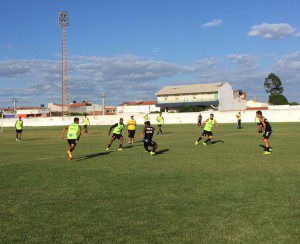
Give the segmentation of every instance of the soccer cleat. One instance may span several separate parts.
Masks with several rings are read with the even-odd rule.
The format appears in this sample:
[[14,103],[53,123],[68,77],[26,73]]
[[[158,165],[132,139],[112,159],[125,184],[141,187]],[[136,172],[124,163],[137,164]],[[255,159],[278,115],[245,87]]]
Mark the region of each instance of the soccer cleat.
[[155,152],[151,151],[150,154],[151,155],[155,155]]
[[265,155],[270,155],[272,153],[270,151],[266,151],[261,154]]
[[119,148],[118,151],[124,151],[124,149],[123,148]]
[[110,149],[111,148],[106,148],[106,151],[109,151]]
[[71,160],[72,160],[72,156],[73,157],[71,152],[72,151],[68,150],[68,159]]
[[206,146],[208,144],[204,142],[202,144]]
[[195,145],[198,145],[200,143],[197,141],[196,140]]
[[269,148],[269,152],[270,152],[274,149],[271,148]]
[[17,143],[19,141],[17,137],[16,140]]

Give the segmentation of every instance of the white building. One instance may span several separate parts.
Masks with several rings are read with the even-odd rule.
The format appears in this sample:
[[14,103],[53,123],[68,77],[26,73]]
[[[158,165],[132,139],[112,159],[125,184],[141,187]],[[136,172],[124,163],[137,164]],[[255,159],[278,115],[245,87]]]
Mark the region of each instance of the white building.
[[246,105],[243,101],[243,104],[239,104],[243,99],[236,98],[233,90],[230,84],[226,82],[222,82],[218,83],[196,84],[190,85],[168,86],[164,87],[156,93],[157,99],[157,106],[168,111],[176,111],[177,108],[183,106],[199,106],[216,107],[220,110],[233,110],[237,108],[240,110],[244,110]]
[[123,113],[141,113],[145,114],[153,112],[160,112],[160,108],[156,106],[156,101],[139,101],[137,102],[125,102],[117,106],[117,112],[118,114]]

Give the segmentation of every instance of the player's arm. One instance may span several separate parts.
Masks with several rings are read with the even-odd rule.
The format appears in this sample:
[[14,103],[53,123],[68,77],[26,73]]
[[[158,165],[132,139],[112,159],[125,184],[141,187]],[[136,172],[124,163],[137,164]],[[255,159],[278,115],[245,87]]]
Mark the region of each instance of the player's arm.
[[202,122],[201,126],[204,126],[208,121],[208,119],[207,119],[203,122]]
[[215,125],[218,130],[219,128],[219,126],[216,120],[213,121],[215,121]]
[[263,119],[262,118],[258,118],[260,119],[260,123],[261,123],[264,129],[265,132],[266,129],[266,125]]
[[77,141],[79,141],[81,134],[81,126],[78,126],[77,139]]
[[108,134],[109,136],[111,132],[113,128],[114,128],[119,124],[115,123],[117,124],[112,125],[109,130]]
[[63,139],[66,131],[67,131],[69,126],[68,126],[64,127],[64,128],[61,135],[61,139]]

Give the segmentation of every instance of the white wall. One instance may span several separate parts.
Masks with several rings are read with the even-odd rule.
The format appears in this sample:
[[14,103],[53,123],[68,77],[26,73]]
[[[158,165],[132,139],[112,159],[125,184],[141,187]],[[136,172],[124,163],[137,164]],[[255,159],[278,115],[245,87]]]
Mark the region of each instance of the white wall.
[[[268,118],[269,122],[300,122],[300,107],[299,109],[287,110],[263,110],[263,115]],[[60,117],[54,117],[52,118],[27,118],[23,119],[24,123],[24,126],[61,126],[70,124],[74,118],[64,118],[64,120]],[[193,124],[197,123],[197,118],[199,113],[162,113],[166,124]],[[111,125],[117,122],[122,117],[126,121],[133,114],[129,113],[127,114],[117,115],[95,116],[89,116],[90,121],[92,125]],[[220,123],[236,123],[236,115],[238,111],[214,111],[215,119]],[[248,122],[255,123],[255,110],[251,111],[248,110],[241,112],[242,122]],[[16,119],[4,119],[3,122],[4,127],[14,126]],[[138,124],[143,124],[143,114],[136,114],[135,118]],[[151,123],[155,124],[158,114],[150,114],[149,116]],[[202,112],[203,119],[209,118],[210,111],[205,111],[207,112]],[[0,124],[2,124],[1,118],[0,120]],[[81,122],[83,118],[80,117]]]
[[[144,114],[149,113],[149,105],[139,105],[135,106],[130,105],[126,106],[117,106],[117,114],[130,113],[142,113]],[[155,105],[150,105],[150,112],[159,112],[160,110],[160,108]]]
[[232,87],[227,83],[225,83],[220,89],[218,93],[219,101],[219,109],[222,110],[233,110],[234,108],[234,97]]

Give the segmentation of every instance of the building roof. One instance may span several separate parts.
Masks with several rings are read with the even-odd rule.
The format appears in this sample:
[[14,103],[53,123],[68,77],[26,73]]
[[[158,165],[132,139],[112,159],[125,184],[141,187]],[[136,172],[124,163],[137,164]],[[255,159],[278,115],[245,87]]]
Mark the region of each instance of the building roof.
[[156,101],[152,100],[150,101],[146,101],[130,102],[125,102],[119,105],[120,106],[134,106],[149,105],[156,105]]
[[[78,102],[74,103],[66,104],[63,106],[78,107],[86,106],[90,106],[93,104],[90,102]],[[52,103],[49,105],[62,106],[62,104],[61,104]]]
[[223,85],[228,84],[227,82],[218,82],[220,83],[216,83],[196,84],[188,85],[170,86],[166,86],[156,93],[157,96],[166,95],[188,94],[202,93],[211,92],[215,92],[220,90]]

